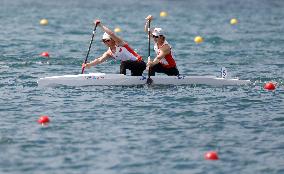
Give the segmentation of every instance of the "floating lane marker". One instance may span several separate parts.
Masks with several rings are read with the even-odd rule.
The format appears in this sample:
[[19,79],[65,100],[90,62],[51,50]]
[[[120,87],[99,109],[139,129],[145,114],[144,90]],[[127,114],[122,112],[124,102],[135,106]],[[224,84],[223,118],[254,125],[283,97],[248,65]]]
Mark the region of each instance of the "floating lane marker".
[[39,120],[38,118],[38,123],[42,125],[45,125],[50,122],[50,120],[48,116],[46,115],[42,115],[44,116],[40,116]]
[[232,18],[230,21],[231,26],[232,25],[236,25],[238,22],[239,21],[235,18]]
[[164,11],[161,11],[160,13],[160,17],[164,17],[168,16],[168,13]]
[[117,27],[114,29],[114,33],[115,31],[117,33],[122,31],[121,28]]
[[40,21],[40,25],[48,25],[48,20],[46,19],[41,19]]
[[200,36],[196,36],[194,40],[194,42],[198,44],[203,42],[203,38]]
[[206,160],[218,160],[219,159],[218,155],[216,151],[212,151],[205,153],[205,156],[204,156]]
[[50,56],[48,52],[43,52],[40,54],[42,57],[46,57],[49,58],[49,56]]
[[276,88],[275,84],[271,82],[269,82],[264,85],[264,89],[271,91],[271,90],[275,90]]

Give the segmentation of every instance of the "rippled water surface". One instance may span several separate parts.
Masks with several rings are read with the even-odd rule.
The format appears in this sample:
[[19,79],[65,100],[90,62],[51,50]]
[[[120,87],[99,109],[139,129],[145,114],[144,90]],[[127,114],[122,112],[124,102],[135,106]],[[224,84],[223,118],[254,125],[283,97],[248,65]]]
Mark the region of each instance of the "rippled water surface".
[[[203,0],[199,1],[187,0],[110,0],[106,1],[90,0],[81,1],[77,0],[68,1],[58,0],[41,1],[31,0],[1,0],[0,11],[0,146],[0,173],[99,173],[103,174],[114,173],[152,173],[170,174],[207,173],[225,174],[230,173],[249,173],[253,174],[284,173],[284,91],[283,86],[284,50],[284,0],[242,0],[238,1],[222,0],[217,1]],[[163,27],[167,34],[167,39],[174,47],[178,68],[182,74],[195,75],[219,75],[220,67],[227,67],[230,77],[252,80],[252,84],[247,86],[234,86],[221,88],[197,85],[183,86],[140,86],[122,87],[105,86],[38,88],[36,81],[41,77],[80,73],[82,63],[86,55],[93,28],[92,21],[97,18],[110,28],[120,27],[123,31],[118,34],[140,53],[143,57],[147,57],[147,37],[143,31],[145,17],[151,13],[155,18],[152,25]],[[103,33],[100,29],[96,32],[89,59],[99,56],[107,48],[99,41]],[[109,61],[86,71],[90,72],[119,73],[119,64]],[[218,152],[219,161],[206,161],[203,154],[212,150]],[[52,121],[46,126],[39,125],[36,120],[42,115],[48,115]],[[265,91],[263,85],[270,81],[277,83],[276,91]],[[203,43],[195,44],[192,39],[199,34],[205,39]],[[39,20],[46,17],[50,23],[46,26],[40,26]],[[39,56],[42,51],[48,51],[51,57],[47,59]],[[230,18],[237,18],[240,22],[234,26],[230,25]],[[169,15],[165,18],[158,17],[161,11],[166,11]]]

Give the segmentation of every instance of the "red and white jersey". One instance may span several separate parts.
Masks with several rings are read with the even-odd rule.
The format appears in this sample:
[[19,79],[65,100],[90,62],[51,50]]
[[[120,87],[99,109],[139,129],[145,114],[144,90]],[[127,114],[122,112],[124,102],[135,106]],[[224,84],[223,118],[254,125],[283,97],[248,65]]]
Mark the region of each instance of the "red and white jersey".
[[[165,40],[163,44],[160,48],[164,46],[165,45],[169,45],[170,49],[170,53],[165,56],[165,57],[160,60],[160,62],[163,66],[167,68],[171,68],[176,67],[176,63],[174,59],[173,50],[172,52],[171,44],[170,46],[166,40]],[[157,43],[155,43],[154,48],[155,51],[157,55],[160,53],[160,49],[158,47]]]
[[130,48],[128,44],[123,45],[125,46],[116,46],[116,51],[113,53],[110,48],[109,48],[111,55],[114,59],[123,61],[130,60],[137,61],[135,60],[141,61],[142,59],[142,57],[138,54],[131,48]]

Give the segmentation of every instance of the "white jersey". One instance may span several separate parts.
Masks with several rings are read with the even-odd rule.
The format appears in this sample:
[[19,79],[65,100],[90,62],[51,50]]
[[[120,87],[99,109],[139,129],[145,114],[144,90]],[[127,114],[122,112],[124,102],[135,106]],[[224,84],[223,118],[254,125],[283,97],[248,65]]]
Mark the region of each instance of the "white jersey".
[[128,44],[123,45],[125,46],[116,46],[116,50],[115,53],[112,52],[110,48],[109,49],[111,53],[111,55],[114,59],[123,61],[130,60],[137,61],[135,60],[141,61],[142,59],[142,57],[136,53],[133,49],[128,46]]
[[[172,52],[171,44],[170,46],[166,40],[165,40],[162,46],[160,47],[163,47],[165,45],[169,45],[170,49],[170,53],[166,55],[160,60],[160,62],[164,67],[169,68],[176,67],[176,63],[174,59],[173,50]],[[155,43],[154,48],[155,51],[157,55],[160,53],[160,49],[158,47],[157,43]]]

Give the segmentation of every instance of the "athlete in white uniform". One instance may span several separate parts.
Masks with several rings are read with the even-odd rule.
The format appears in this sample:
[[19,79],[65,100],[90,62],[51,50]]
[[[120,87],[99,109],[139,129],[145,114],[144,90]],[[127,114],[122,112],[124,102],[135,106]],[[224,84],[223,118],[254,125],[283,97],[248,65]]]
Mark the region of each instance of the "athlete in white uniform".
[[133,76],[141,76],[143,72],[146,68],[146,64],[143,60],[141,56],[134,51],[127,43],[117,36],[109,29],[100,22],[102,21],[97,20],[93,23],[98,26],[101,27],[104,32],[102,40],[104,43],[108,48],[108,50],[101,56],[90,62],[85,64],[83,62],[82,67],[86,67],[89,68],[93,65],[96,65],[101,63],[105,61],[110,58],[121,61],[120,70],[120,74],[122,74],[126,75],[126,69],[130,69],[132,77]]
[[[157,55],[153,60],[154,61],[148,61],[147,66],[149,70],[150,68],[150,75],[153,76],[155,75],[155,72],[168,74],[166,75],[171,76],[175,76],[179,75],[179,72],[176,66],[176,64],[173,52],[171,45],[169,45],[165,38],[162,28],[152,28],[154,29],[150,29],[154,42],[154,49]],[[145,24],[145,32],[149,33],[148,32],[148,23],[154,18],[150,15],[145,19],[147,20]]]

